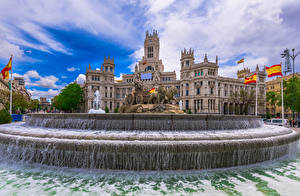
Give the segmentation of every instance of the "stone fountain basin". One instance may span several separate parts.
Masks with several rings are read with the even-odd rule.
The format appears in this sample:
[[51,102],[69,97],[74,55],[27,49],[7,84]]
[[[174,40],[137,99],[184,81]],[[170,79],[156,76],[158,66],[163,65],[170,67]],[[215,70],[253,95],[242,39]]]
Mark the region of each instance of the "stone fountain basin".
[[10,160],[30,162],[63,167],[110,169],[141,170],[180,170],[221,168],[244,165],[276,159],[294,152],[298,145],[299,134],[292,130],[283,127],[262,125],[258,128],[254,128],[235,130],[212,130],[208,131],[198,130],[159,131],[119,130],[115,131],[101,130],[67,129],[57,128],[32,127],[23,122],[0,126],[0,153],[2,157]]
[[211,115],[195,114],[191,115],[183,114],[153,114],[149,113],[145,114],[144,113],[138,114],[116,114],[112,113],[108,114],[76,114],[28,114],[26,120],[26,124],[31,126],[48,127],[55,128],[78,129],[105,130],[140,130],[144,131],[163,130],[177,131],[200,130],[224,130],[241,129],[256,128],[261,126],[262,122],[260,118],[254,116],[226,115]]

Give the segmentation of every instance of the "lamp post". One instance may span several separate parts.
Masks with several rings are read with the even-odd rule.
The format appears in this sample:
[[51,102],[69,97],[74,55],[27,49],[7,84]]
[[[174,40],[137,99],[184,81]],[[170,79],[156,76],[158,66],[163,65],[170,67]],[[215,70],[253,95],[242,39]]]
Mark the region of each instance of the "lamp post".
[[293,66],[292,70],[293,74],[292,85],[293,94],[292,107],[292,111],[293,125],[294,127],[295,117],[294,119],[295,103],[295,85],[294,83],[295,71],[294,67],[295,63],[295,59],[300,53],[300,51],[298,51],[295,55],[295,48],[293,48],[292,51],[292,55],[290,55],[289,50],[289,49],[284,50],[284,53],[281,54],[282,58],[286,58],[286,69],[285,73],[289,72],[290,71],[289,62],[289,58],[291,58],[293,62]]

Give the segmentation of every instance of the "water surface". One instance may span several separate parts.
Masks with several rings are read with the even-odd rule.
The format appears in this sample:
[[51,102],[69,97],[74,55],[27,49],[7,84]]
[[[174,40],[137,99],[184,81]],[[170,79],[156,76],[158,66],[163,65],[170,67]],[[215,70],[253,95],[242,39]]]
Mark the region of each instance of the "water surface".
[[22,163],[15,163],[4,161],[0,161],[0,195],[200,195],[253,195],[257,196],[262,195],[300,195],[300,152],[293,159],[242,167],[218,170],[189,171],[145,172],[136,172],[95,170],[75,169],[60,168]]

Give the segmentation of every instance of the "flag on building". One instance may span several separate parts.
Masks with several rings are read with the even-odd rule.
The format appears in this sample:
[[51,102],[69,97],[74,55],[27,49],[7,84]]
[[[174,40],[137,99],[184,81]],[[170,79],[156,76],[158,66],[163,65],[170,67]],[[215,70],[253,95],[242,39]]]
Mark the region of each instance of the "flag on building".
[[244,63],[244,58],[241,59],[237,62],[237,64]]
[[156,92],[156,90],[157,89],[153,88],[149,90],[149,94],[150,92],[151,94]]
[[9,71],[11,70],[12,66],[12,57],[10,57],[10,59],[7,65],[3,68],[1,72],[3,77],[3,79],[9,79]]
[[271,67],[267,67],[266,65],[266,69],[267,75],[268,77],[279,76],[283,76],[282,71],[281,64],[277,64],[279,65],[272,65]]
[[247,84],[256,83],[256,73],[251,76],[249,77],[246,77],[244,83]]

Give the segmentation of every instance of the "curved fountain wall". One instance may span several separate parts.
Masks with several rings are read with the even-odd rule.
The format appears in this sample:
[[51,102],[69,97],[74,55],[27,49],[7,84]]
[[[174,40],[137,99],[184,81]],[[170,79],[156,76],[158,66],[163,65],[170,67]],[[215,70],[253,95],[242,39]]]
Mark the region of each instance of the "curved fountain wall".
[[216,115],[203,115],[197,114],[193,115],[179,114],[30,114],[26,119],[26,123],[31,126],[38,126],[56,128],[81,129],[104,130],[184,130],[182,131],[191,130],[218,130],[243,129],[260,127],[262,123],[260,119],[254,116],[238,116]]
[[297,149],[299,134],[290,129],[274,126],[264,126],[257,117],[243,116],[174,115],[132,114],[62,114],[44,114],[28,115],[26,124],[13,124],[0,127],[0,155],[6,159],[34,163],[38,163],[62,167],[113,169],[138,170],[174,170],[207,169],[237,166],[272,160],[288,155]]

